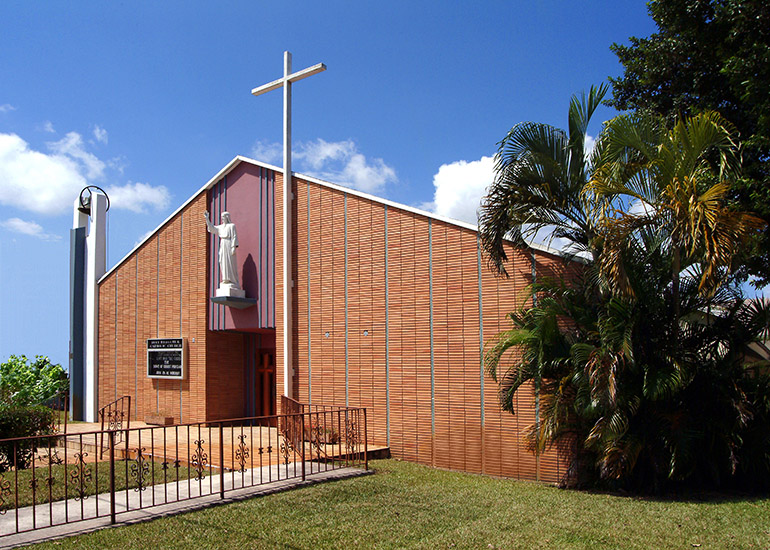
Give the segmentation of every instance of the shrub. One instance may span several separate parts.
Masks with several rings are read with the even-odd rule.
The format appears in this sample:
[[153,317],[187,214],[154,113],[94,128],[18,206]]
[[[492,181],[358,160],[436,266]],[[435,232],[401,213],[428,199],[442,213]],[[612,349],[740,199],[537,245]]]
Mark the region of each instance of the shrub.
[[38,355],[32,363],[24,356],[11,355],[7,361],[0,364],[0,407],[13,406],[23,406],[41,404],[68,388],[68,380],[66,371],[59,364],[51,364],[49,357]]
[[33,406],[21,407],[9,406],[0,408],[0,472],[6,471],[15,464],[20,469],[29,468],[37,447],[49,444],[46,438],[19,442],[2,442],[6,439],[52,434],[56,432],[56,412],[44,406]]

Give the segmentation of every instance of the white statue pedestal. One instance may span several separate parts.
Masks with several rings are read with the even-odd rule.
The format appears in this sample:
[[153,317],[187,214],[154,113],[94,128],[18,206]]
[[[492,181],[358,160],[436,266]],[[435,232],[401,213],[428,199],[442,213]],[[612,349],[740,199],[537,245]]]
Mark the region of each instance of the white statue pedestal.
[[215,293],[215,297],[241,298],[245,298],[245,291],[236,287],[233,285],[225,283],[221,283],[217,289]]
[[238,309],[245,309],[256,305],[257,300],[252,298],[246,298],[244,290],[237,288],[230,284],[222,282],[215,292],[215,297],[211,297],[211,301],[216,304]]

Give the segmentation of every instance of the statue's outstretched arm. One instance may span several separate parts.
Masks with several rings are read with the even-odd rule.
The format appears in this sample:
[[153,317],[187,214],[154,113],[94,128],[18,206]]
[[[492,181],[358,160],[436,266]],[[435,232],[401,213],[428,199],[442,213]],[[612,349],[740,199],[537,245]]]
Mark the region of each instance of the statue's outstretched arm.
[[216,228],[217,227],[213,225],[210,220],[209,213],[210,212],[206,211],[205,210],[204,215],[207,227],[207,230],[211,233],[217,233]]

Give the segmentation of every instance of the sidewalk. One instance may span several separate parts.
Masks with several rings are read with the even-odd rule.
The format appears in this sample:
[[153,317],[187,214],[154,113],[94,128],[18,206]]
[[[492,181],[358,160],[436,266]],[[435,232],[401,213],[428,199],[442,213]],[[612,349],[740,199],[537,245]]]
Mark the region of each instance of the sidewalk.
[[[224,476],[225,499],[220,498],[221,475],[215,474],[200,481],[193,479],[151,486],[142,491],[134,489],[117,491],[115,501],[116,525],[125,525],[244,499],[317,483],[370,474],[371,471],[350,467],[318,472],[318,464],[306,461],[306,472],[316,471],[303,482],[301,477],[286,479],[286,465],[270,465],[240,473],[226,472]],[[7,514],[0,516],[0,535],[16,531],[16,524],[18,520],[18,530],[31,530],[24,533],[0,536],[0,548],[11,548],[89,532],[111,526],[110,511],[110,493],[104,493],[81,500],[73,499],[18,509],[18,518],[15,511],[9,510]],[[280,475],[280,481],[268,481],[260,485],[243,487],[258,480],[277,480]],[[294,463],[289,466],[289,474],[293,475]],[[67,519],[75,522],[66,524]]]

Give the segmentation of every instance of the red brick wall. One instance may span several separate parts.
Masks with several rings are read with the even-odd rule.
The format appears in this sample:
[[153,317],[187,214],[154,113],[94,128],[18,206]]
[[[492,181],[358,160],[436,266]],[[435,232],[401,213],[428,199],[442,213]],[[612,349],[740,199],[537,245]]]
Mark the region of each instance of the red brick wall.
[[[295,180],[295,328],[295,397],[301,401],[322,404],[345,404],[369,408],[369,437],[379,444],[389,443],[393,456],[445,468],[554,482],[564,474],[564,463],[553,450],[537,459],[523,447],[523,430],[535,421],[535,397],[531,386],[518,391],[516,416],[500,411],[495,383],[485,374],[482,379],[480,324],[484,342],[508,326],[504,316],[519,306],[532,279],[532,251],[510,249],[512,278],[503,280],[493,275],[479,256],[477,232],[317,184]],[[563,269],[564,260],[535,251],[537,273]],[[280,245],[276,247],[277,327],[282,326],[280,275]],[[282,334],[278,328],[278,394],[282,393]],[[280,183],[276,182],[276,233],[280,240]],[[433,333],[431,346],[431,280],[432,284]],[[434,359],[431,389],[431,350]],[[479,304],[479,280],[481,284],[481,308]]]
[[[132,395],[132,418],[142,420],[149,414],[165,412],[184,422],[202,420],[218,414],[217,409],[207,410],[206,393],[206,310],[207,304],[206,261],[207,256],[206,229],[203,214],[206,207],[205,192],[189,204],[101,282],[99,296],[99,407],[123,395]],[[185,381],[155,380],[146,377],[146,340],[151,337],[187,337],[188,375]]]
[[207,345],[206,399],[207,419],[239,418],[244,416],[244,335],[240,333],[220,331],[213,331],[208,334]]

